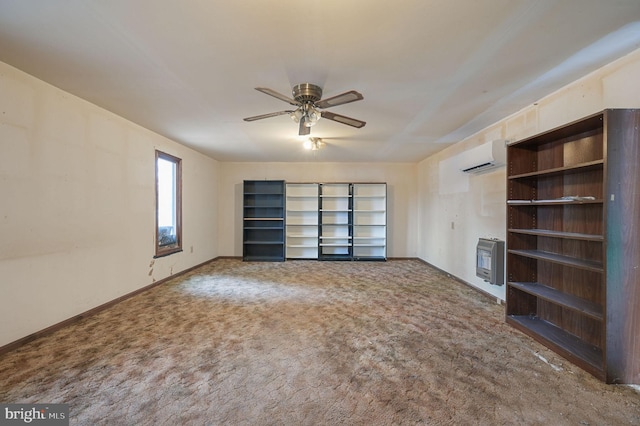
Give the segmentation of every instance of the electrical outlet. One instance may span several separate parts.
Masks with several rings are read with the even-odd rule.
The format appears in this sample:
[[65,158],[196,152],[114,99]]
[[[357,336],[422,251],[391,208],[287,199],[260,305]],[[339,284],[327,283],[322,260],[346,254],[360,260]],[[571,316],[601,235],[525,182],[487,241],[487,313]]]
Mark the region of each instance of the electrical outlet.
[[455,223],[453,220],[451,223],[451,229],[454,230],[455,228]]

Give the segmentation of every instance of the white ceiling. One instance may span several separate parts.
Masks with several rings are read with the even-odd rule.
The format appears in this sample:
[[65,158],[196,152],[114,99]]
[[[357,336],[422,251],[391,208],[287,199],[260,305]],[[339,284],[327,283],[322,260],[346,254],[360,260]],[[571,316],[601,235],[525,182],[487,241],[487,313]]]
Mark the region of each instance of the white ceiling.
[[[0,0],[0,60],[154,131],[222,161],[333,161],[416,162],[498,121],[585,74],[640,47],[640,0],[348,0],[227,0]],[[253,89],[264,86],[289,96],[293,85],[306,82],[322,86],[326,98],[354,88],[364,95],[364,100],[331,108],[333,112],[367,121],[365,128],[357,129],[324,119],[312,128],[311,135],[323,138],[328,146],[315,153],[304,151],[297,135],[297,125],[286,115],[253,122],[242,121],[244,117],[288,109],[290,105]]]

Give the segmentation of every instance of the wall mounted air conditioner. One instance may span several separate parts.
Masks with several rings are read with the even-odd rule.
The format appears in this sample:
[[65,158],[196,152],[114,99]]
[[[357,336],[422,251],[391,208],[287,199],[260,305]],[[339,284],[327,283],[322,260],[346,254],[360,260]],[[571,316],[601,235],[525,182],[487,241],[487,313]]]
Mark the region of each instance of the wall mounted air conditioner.
[[458,155],[459,159],[459,166],[461,171],[467,173],[478,174],[490,171],[505,165],[506,163],[506,140],[494,140],[468,150]]

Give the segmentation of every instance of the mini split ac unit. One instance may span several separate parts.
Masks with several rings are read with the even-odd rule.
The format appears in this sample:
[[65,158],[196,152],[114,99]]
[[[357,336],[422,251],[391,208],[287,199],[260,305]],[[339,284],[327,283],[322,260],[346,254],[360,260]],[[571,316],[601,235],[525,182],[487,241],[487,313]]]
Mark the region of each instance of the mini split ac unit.
[[494,140],[468,150],[458,155],[459,159],[459,164],[460,170],[467,173],[478,174],[493,170],[506,164],[506,140]]

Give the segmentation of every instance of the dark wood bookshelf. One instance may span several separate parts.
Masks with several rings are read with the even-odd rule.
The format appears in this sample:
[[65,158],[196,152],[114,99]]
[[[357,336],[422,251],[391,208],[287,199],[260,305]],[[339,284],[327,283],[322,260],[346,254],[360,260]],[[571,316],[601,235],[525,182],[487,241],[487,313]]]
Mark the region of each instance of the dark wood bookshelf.
[[640,272],[637,267],[640,256],[640,189],[640,110],[610,109],[507,145],[507,262],[506,321],[605,382],[640,384]]

